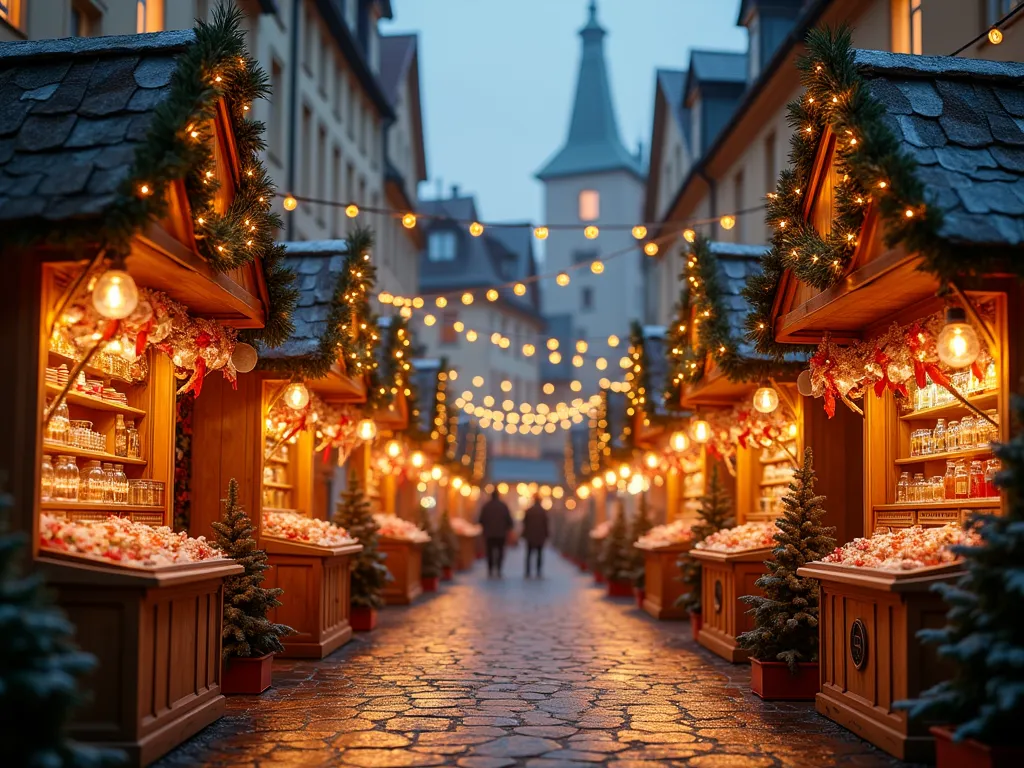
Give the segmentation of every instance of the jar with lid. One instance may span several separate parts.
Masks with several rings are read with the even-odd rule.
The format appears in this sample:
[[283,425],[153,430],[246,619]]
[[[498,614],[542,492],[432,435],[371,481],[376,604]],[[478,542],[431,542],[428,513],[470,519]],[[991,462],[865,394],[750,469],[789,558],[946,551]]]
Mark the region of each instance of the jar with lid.
[[70,419],[69,410],[66,401],[62,400],[54,412],[47,426],[46,430],[45,439],[48,441],[65,444],[69,442],[69,435]]
[[118,504],[128,504],[128,481],[122,464],[113,464],[113,471],[114,502]]
[[936,502],[940,502],[944,500],[944,478],[940,475],[930,477],[928,484],[928,497],[927,501],[932,503]]
[[141,451],[140,436],[135,424],[134,420],[126,420],[127,446],[127,456],[130,458],[141,458]]
[[49,455],[44,455],[41,468],[41,501],[48,501],[54,498],[55,472]]
[[976,444],[976,432],[975,419],[971,416],[965,416],[961,419],[960,426],[960,445],[961,449],[968,449],[973,448]]
[[114,437],[114,454],[123,457],[128,457],[128,445],[127,428],[125,423],[123,414],[117,414],[115,418]]
[[69,422],[70,432],[69,443],[76,447],[88,449],[92,448],[92,422],[85,420],[73,420]]
[[941,418],[937,420],[931,436],[932,440],[932,453],[942,453],[946,451],[946,427],[945,420]]
[[897,484],[896,497],[896,503],[906,503],[910,501],[909,496],[909,489],[910,481],[908,472],[902,472]]
[[105,462],[102,466],[105,478],[103,501],[110,503],[115,503],[114,476],[113,464]]
[[921,502],[925,500],[926,496],[926,484],[923,473],[915,473],[911,488],[911,501],[916,502]]
[[58,465],[55,469],[55,490],[59,491],[57,498],[66,501],[78,501],[79,495],[79,471],[75,458],[65,455],[58,457]]
[[88,503],[101,503],[105,501],[107,481],[105,473],[99,461],[94,460],[86,463],[82,471],[81,484],[81,500]]
[[961,449],[960,438],[960,425],[958,421],[951,421],[947,423],[946,434],[946,451],[953,452]]
[[957,462],[954,475],[955,487],[955,499],[964,499],[969,498],[970,488],[970,476],[966,461],[962,459]]
[[951,500],[956,498],[955,489],[955,470],[956,462],[953,460],[947,460],[945,474],[943,478],[943,496],[945,500]]
[[1000,463],[998,459],[990,459],[985,462],[985,497],[990,498],[999,496],[999,490],[995,483],[995,477],[1000,468]]
[[972,460],[970,467],[970,498],[983,498],[985,495],[985,474],[981,460]]
[[933,447],[933,440],[932,431],[928,429],[923,429],[921,432],[921,455],[929,455],[934,452]]

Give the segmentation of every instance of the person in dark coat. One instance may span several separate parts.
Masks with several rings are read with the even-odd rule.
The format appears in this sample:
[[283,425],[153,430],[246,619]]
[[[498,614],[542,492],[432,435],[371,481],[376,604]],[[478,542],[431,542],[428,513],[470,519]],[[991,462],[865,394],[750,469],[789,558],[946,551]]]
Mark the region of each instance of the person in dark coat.
[[509,509],[505,503],[501,501],[499,493],[496,489],[491,495],[491,499],[482,507],[478,521],[481,526],[486,548],[489,576],[501,576],[506,542],[508,535],[513,528],[513,520]]
[[531,574],[531,563],[534,553],[536,553],[536,568],[538,577],[542,577],[542,552],[549,534],[549,524],[547,511],[541,505],[539,496],[535,496],[533,505],[526,511],[523,523],[523,531],[522,535],[527,544],[525,576],[529,578]]

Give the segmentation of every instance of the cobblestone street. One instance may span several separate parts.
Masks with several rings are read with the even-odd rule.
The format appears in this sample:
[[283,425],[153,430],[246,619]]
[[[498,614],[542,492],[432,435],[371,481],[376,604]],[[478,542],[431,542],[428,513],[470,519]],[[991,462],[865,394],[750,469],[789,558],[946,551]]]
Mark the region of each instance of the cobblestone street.
[[504,580],[486,580],[482,564],[409,609],[388,608],[376,632],[359,635],[340,651],[320,662],[275,662],[273,688],[261,697],[230,697],[226,717],[157,764],[163,768],[174,766],[456,766],[487,768],[521,765],[549,768],[605,764],[612,768],[683,764],[697,768],[756,768],[842,765],[873,768],[900,764],[814,713],[812,704],[763,703],[749,692],[749,667],[725,663],[691,642],[687,623],[655,623],[625,600],[613,601],[549,550],[544,581],[522,579],[522,549],[512,551]]

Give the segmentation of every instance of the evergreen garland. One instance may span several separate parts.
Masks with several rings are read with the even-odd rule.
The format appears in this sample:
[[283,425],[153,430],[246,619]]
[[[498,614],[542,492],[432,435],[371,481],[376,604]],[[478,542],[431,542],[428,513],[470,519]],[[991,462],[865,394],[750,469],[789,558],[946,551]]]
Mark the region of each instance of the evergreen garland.
[[[644,333],[642,325],[636,320],[632,320],[630,325],[629,348],[629,355],[632,362],[632,369],[625,374],[626,381],[630,384],[627,394],[630,406],[628,415],[641,418],[646,418],[652,422],[657,419],[656,409],[650,406],[654,403],[651,397],[655,390],[652,385],[650,363],[647,358]],[[627,426],[623,429],[626,435],[631,434],[631,427]]]
[[[694,544],[698,543],[717,531],[732,527],[736,524],[732,511],[732,502],[719,479],[717,466],[713,464],[707,493],[701,497],[698,522],[693,525]],[[689,613],[700,613],[702,609],[701,602],[702,572],[701,563],[684,552],[677,561],[682,573],[682,581],[688,590],[678,598],[677,605],[683,606]]]
[[441,574],[443,565],[443,557],[442,548],[428,510],[421,506],[418,526],[428,534],[429,538],[423,545],[421,549],[421,577],[425,579],[439,578]]
[[343,528],[363,546],[362,552],[355,555],[351,573],[351,605],[378,609],[384,605],[382,594],[384,586],[394,579],[384,564],[386,555],[378,550],[378,528],[374,520],[370,505],[363,492],[355,471],[350,471],[347,487],[342,493],[331,522]]
[[815,477],[812,448],[805,449],[803,466],[795,472],[787,494],[783,499],[783,515],[774,522],[779,531],[775,532],[772,559],[765,561],[766,573],[754,582],[764,595],[743,595],[740,600],[753,607],[747,612],[755,619],[755,627],[737,638],[740,645],[751,651],[752,656],[760,661],[783,661],[795,674],[798,662],[815,662],[818,657],[819,586],[817,580],[798,576],[796,571],[806,564],[823,558],[835,549],[834,528],[823,526],[825,497],[814,494]]
[[278,588],[268,589],[262,586],[266,571],[270,568],[266,552],[257,548],[252,521],[238,502],[238,483],[233,477],[229,482],[221,520],[211,523],[216,535],[216,544],[224,554],[243,566],[244,572],[225,581],[224,599],[223,646],[222,655],[225,660],[231,657],[253,658],[284,651],[280,638],[296,631],[285,625],[272,623],[267,617],[268,611],[281,605],[279,598],[284,590]]
[[414,439],[424,437],[420,416],[419,393],[413,359],[417,353],[407,319],[399,315],[391,316],[383,341],[382,365],[380,367],[380,381],[377,387],[380,397],[378,407],[390,405],[401,391],[405,396],[408,412],[408,426],[405,432]]
[[629,536],[629,524],[624,506],[620,504],[613,521],[607,537],[603,543],[602,572],[609,581],[632,581],[634,574],[634,565],[631,552],[633,548]]
[[[980,534],[978,544],[954,546],[953,551],[964,558],[965,573],[954,585],[940,584],[934,587],[949,605],[946,627],[918,631],[919,639],[938,646],[938,655],[952,662],[955,670],[953,677],[922,693],[920,699],[896,704],[908,710],[911,718],[955,725],[953,740],[974,739],[990,745],[1020,745],[1020,725],[1024,716],[1024,586],[1024,432],[1019,431],[1008,443],[995,444],[993,450],[1005,468],[996,476],[996,483],[1005,493],[1004,515],[975,513],[968,524]],[[1024,420],[1024,398],[1014,395],[1013,406],[1019,426]]]
[[66,727],[73,711],[81,702],[76,680],[96,667],[95,657],[76,649],[72,640],[75,629],[62,610],[55,606],[45,591],[40,573],[24,576],[21,562],[28,539],[24,533],[7,533],[13,500],[8,494],[0,493],[0,656],[0,742],[5,765],[74,768],[96,768],[124,763],[125,755],[119,751],[98,749],[73,742],[66,737]]
[[[884,123],[885,108],[870,95],[855,65],[849,27],[813,29],[807,36],[807,54],[797,61],[805,93],[788,106],[788,120],[792,129],[790,159],[791,167],[781,174],[776,191],[767,195],[766,222],[773,228],[772,249],[763,259],[763,274],[749,278],[745,295],[752,307],[746,323],[747,334],[760,353],[778,356],[790,348],[775,342],[770,314],[783,273],[789,269],[801,281],[821,290],[834,285],[846,272],[857,244],[869,203],[876,207],[885,228],[885,240],[889,248],[902,243],[907,251],[924,255],[924,268],[945,279],[968,270],[981,271],[981,264],[959,260],[950,245],[938,236],[942,221],[940,208],[925,204],[924,188],[916,175],[916,162],[900,147],[900,141]],[[823,236],[803,217],[803,207],[819,145],[829,129],[835,137],[837,180],[834,202],[836,214],[829,235]]]
[[691,348],[688,331],[692,310],[691,293],[685,285],[680,291],[680,296],[675,308],[675,321],[669,325],[666,332],[666,340],[667,374],[663,398],[666,409],[676,415],[683,411],[682,402],[683,386],[688,380],[686,372],[695,357]]
[[437,536],[440,548],[442,568],[454,568],[456,564],[460,545],[458,538],[452,526],[449,513],[446,508],[441,514],[437,528]]
[[651,530],[653,525],[648,508],[647,492],[643,492],[639,497],[637,512],[633,518],[629,536],[630,571],[635,585],[641,588],[644,584],[645,574],[645,559],[643,551],[634,546],[639,539]]

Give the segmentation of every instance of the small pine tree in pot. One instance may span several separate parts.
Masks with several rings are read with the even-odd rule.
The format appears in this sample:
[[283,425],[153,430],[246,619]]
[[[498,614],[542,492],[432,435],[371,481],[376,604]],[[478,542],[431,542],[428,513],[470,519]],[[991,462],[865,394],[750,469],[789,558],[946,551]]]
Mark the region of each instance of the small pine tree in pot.
[[362,551],[355,556],[351,574],[350,599],[351,607],[350,622],[355,631],[370,631],[376,626],[376,611],[384,605],[382,593],[385,585],[393,578],[384,563],[386,555],[378,550],[378,528],[373,516],[370,505],[360,486],[357,474],[353,470],[349,476],[347,487],[342,493],[331,521],[342,527],[363,546]]
[[835,548],[834,528],[822,525],[825,497],[816,495],[812,448],[805,449],[803,465],[795,473],[787,494],[783,499],[783,514],[776,522],[772,559],[765,561],[766,573],[757,579],[756,585],[764,595],[744,595],[741,600],[752,607],[748,613],[754,617],[755,627],[737,638],[739,645],[752,653],[752,690],[764,699],[789,700],[813,700],[819,688],[818,665],[818,630],[819,588],[817,580],[798,576],[796,571],[806,564],[823,558]]
[[632,580],[634,564],[632,558],[632,543],[629,538],[629,525],[624,507],[619,505],[608,534],[603,543],[602,565],[608,584],[608,596],[619,597],[632,595]]
[[272,655],[284,650],[280,638],[294,632],[290,627],[272,622],[266,615],[270,610],[281,605],[278,599],[284,590],[263,588],[262,584],[269,566],[266,552],[257,548],[252,521],[238,502],[238,483],[233,477],[229,482],[221,520],[212,523],[217,546],[244,568],[244,573],[227,579],[224,593],[223,658],[222,691],[228,694],[258,694],[270,687]]
[[418,526],[430,536],[428,541],[424,543],[421,549],[421,576],[423,592],[437,592],[439,585],[439,581],[442,570],[442,551],[437,532],[434,528],[427,509],[421,507]]
[[73,642],[75,629],[62,610],[53,604],[38,573],[25,577],[21,564],[27,539],[24,534],[7,532],[13,500],[8,494],[0,492],[0,746],[3,764],[10,766],[57,766],[63,768],[97,768],[125,763],[125,753],[78,744],[66,738],[66,729],[72,712],[81,702],[76,680],[96,667],[93,655],[77,650]]
[[[719,479],[717,466],[713,464],[707,493],[701,497],[698,520],[693,526],[694,544],[702,541],[714,532],[735,526],[735,521],[732,511],[732,502],[726,490]],[[690,615],[692,629],[695,639],[700,627],[702,574],[701,564],[687,554],[682,554],[676,563],[681,568],[681,578],[687,591],[679,597],[677,604],[685,608]]]
[[[917,635],[922,641],[938,645],[938,655],[953,664],[953,677],[923,692],[920,699],[896,703],[898,708],[909,709],[909,716],[949,727],[934,727],[938,768],[983,766],[1006,768],[1024,765],[1021,725],[1024,720],[1024,522],[1024,431],[1019,431],[1009,442],[995,445],[993,450],[1004,466],[995,481],[1005,494],[1004,514],[976,514],[969,522],[980,538],[976,544],[955,546],[954,552],[963,557],[966,573],[953,584],[935,585],[949,607],[946,627],[921,630]],[[1024,421],[1024,398],[1015,395],[1012,402],[1019,430]]]
[[441,552],[442,576],[444,580],[451,580],[453,576],[453,569],[456,567],[459,555],[460,543],[452,525],[448,511],[444,510],[441,514],[437,528],[437,536]]

